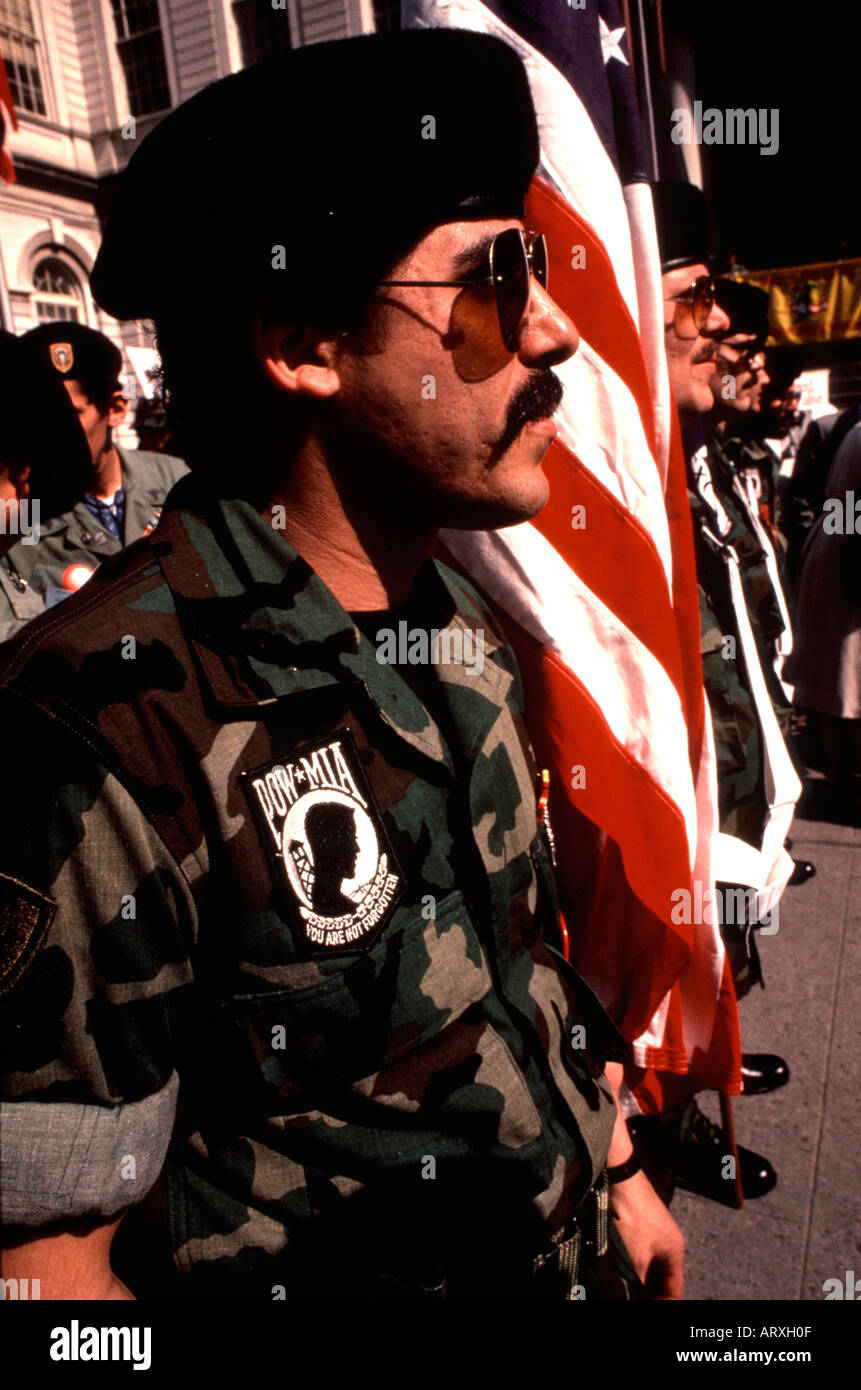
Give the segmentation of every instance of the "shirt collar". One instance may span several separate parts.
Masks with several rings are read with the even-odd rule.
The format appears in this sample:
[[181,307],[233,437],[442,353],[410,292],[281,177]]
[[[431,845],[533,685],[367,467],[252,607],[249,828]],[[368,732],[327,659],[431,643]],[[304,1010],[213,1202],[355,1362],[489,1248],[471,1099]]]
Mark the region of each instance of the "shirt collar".
[[[284,697],[346,683],[363,683],[384,718],[430,755],[439,757],[439,735],[421,703],[393,666],[378,663],[375,646],[356,629],[348,613],[304,559],[248,500],[213,496],[193,474],[176,485],[151,543],[173,594],[190,647],[215,699],[226,708],[266,704]],[[444,586],[453,626],[474,626],[474,618],[460,611],[463,598],[448,570],[429,559],[420,574],[422,583]],[[510,683],[509,675],[487,660],[472,688],[496,699]],[[488,657],[502,643],[488,633],[485,648]],[[457,678],[453,670],[443,678]]]

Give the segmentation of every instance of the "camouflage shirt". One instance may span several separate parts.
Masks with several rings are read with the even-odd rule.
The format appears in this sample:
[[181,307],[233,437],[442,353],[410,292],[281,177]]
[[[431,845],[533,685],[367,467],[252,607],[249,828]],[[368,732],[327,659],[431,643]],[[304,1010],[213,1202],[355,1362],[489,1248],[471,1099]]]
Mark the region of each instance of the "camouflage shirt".
[[[162,1294],[170,1277],[195,1296],[263,1296],[307,1286],[308,1271],[390,1258],[398,1241],[414,1254],[458,1240],[476,1252],[506,1238],[534,1250],[563,1223],[602,1170],[616,1111],[600,1068],[618,1036],[584,984],[542,939],[553,918],[554,889],[543,834],[536,833],[534,774],[515,659],[474,589],[435,560],[425,563],[416,585],[428,610],[445,614],[436,637],[432,715],[396,665],[386,662],[303,559],[243,500],[212,500],[193,476],[180,482],[156,532],[103,566],[81,593],[31,626],[4,650],[0,710],[13,747],[2,765],[12,817],[0,853],[0,1025],[3,1215],[7,1223],[37,1227],[74,1216],[110,1216],[147,1196],[144,1237]],[[469,633],[482,635],[482,668],[456,659]]]

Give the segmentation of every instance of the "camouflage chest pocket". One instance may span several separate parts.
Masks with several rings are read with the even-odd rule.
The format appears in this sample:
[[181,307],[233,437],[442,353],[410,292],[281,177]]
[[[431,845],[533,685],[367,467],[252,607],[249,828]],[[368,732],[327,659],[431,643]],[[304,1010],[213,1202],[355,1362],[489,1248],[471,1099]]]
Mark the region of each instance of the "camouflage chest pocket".
[[[436,904],[436,916],[428,921],[417,909],[399,911],[406,924],[340,971],[297,989],[274,989],[233,996],[233,1016],[251,1047],[269,1100],[276,1105],[338,1085],[349,1085],[416,1053],[483,999],[492,987],[486,959],[461,893],[455,891]],[[479,1017],[474,1028],[465,1031],[481,1032],[483,1026]]]

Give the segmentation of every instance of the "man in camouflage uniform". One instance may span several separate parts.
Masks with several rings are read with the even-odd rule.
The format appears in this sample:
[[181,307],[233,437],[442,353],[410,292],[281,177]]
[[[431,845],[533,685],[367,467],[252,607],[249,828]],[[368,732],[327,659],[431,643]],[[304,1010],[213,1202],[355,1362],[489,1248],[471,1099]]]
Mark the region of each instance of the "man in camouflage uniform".
[[38,613],[63,600],[89,578],[103,560],[155,528],[169,488],[188,470],[181,460],[166,454],[120,448],[112,436],[126,414],[120,379],[122,356],[119,349],[103,334],[81,324],[64,321],[40,326],[21,337],[25,349],[62,380],[87,438],[95,474],[89,487],[65,513],[44,519],[37,546],[15,545],[0,568],[0,642],[8,639]]
[[779,462],[768,447],[756,439],[750,422],[758,417],[763,386],[767,382],[762,351],[768,332],[768,295],[757,287],[736,281],[716,280],[717,301],[730,319],[730,327],[721,339],[712,384],[715,404],[709,418],[707,456],[713,487],[730,526],[724,540],[733,546],[739,560],[739,573],[763,674],[782,731],[787,732],[791,698],[780,677],[783,660],[792,648],[788,611],[779,576],[774,533],[768,522],[768,501],[772,499]]
[[[680,1294],[682,1237],[637,1165],[602,1064],[625,1055],[604,1011],[544,938],[556,921],[547,843],[536,827],[535,781],[515,660],[476,590],[428,555],[441,525],[508,525],[537,512],[547,495],[540,467],[561,390],[550,368],[576,349],[576,331],[543,289],[542,248],[518,222],[538,151],[534,115],[520,59],[495,39],[438,30],[314,46],[214,85],[161,125],[130,162],[93,276],[94,294],[109,312],[155,317],[175,422],[184,429],[195,474],[178,484],[156,532],[101,569],[86,589],[9,649],[0,702],[17,720],[16,820],[2,851],[3,1220],[37,1240],[9,1242],[5,1273],[57,1267],[73,1219],[96,1223],[52,1285],[80,1296],[129,1296],[106,1263],[115,1225],[134,1203],[113,1255],[135,1294],[165,1297],[565,1297],[597,1290],[584,1255],[604,1249],[608,1207],[638,1274],[661,1297]],[[230,338],[217,342],[219,370],[245,372],[236,429],[256,425],[242,478],[224,420],[207,418],[215,326],[190,316],[182,230],[218,205],[217,257],[230,244],[247,275]],[[273,126],[290,130],[311,105],[321,114],[275,180],[235,155],[257,149],[266,167]],[[159,206],[152,184],[174,188],[172,229],[140,227],[139,210]],[[278,246],[297,270],[289,284],[253,274],[262,247],[274,271]],[[250,183],[235,191],[235,224],[219,200],[223,168],[242,168]],[[331,157],[361,108],[365,142]],[[302,304],[309,263],[320,265],[319,301]],[[434,141],[420,138],[426,111],[436,112]],[[429,373],[439,397],[420,394]]]

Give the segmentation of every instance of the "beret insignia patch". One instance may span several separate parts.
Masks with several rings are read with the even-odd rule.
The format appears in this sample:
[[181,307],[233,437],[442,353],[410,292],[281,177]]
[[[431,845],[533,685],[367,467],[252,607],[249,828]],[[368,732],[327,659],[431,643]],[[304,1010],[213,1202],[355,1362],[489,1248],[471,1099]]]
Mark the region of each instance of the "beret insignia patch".
[[14,986],[40,948],[56,912],[56,905],[51,899],[22,882],[8,875],[0,873],[0,997]]
[[50,356],[52,364],[58,372],[65,374],[69,373],[74,363],[74,356],[72,344],[56,342],[50,345]]
[[242,784],[266,849],[275,883],[300,928],[302,943],[312,955],[355,953],[367,949],[391,917],[406,885],[349,732],[340,729],[332,738],[293,750],[282,759],[242,774]]

